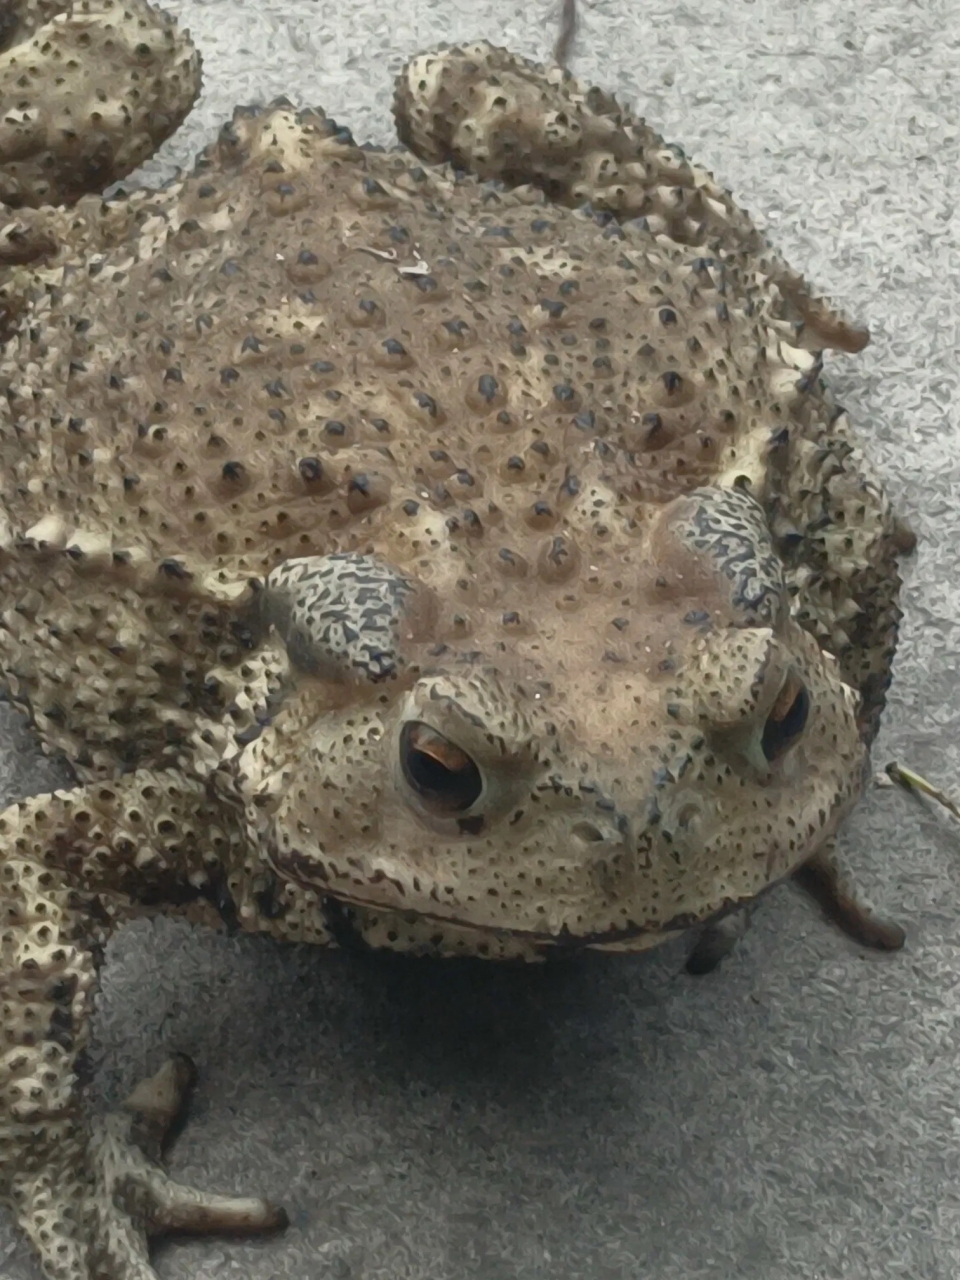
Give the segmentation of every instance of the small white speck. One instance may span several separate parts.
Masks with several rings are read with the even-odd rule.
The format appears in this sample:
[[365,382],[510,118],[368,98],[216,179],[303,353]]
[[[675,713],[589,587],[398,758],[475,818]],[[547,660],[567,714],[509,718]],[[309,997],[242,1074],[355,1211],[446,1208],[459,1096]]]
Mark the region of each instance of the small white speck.
[[367,253],[386,261],[397,261],[397,254],[396,250],[380,250],[369,246],[361,245],[356,247],[359,251]]

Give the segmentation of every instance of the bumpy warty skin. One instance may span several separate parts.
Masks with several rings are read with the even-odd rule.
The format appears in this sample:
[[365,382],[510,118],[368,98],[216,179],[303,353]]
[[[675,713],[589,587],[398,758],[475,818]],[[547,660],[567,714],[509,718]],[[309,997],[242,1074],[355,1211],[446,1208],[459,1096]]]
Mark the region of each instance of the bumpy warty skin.
[[[859,741],[837,672],[779,606],[757,616],[728,592],[724,567],[672,531],[673,499],[713,483],[743,486],[792,522],[786,540],[806,541],[827,497],[852,491],[864,506],[876,492],[846,468],[846,425],[811,375],[815,363],[764,310],[764,299],[723,292],[723,265],[644,231],[546,205],[531,189],[512,193],[420,168],[405,155],[363,151],[321,115],[284,108],[239,113],[183,185],[116,206],[78,206],[59,260],[40,269],[29,320],[3,353],[9,408],[4,434],[10,552],[4,567],[4,673],[49,740],[92,777],[135,766],[181,763],[203,721],[218,726],[209,752],[221,754],[233,704],[264,697],[245,667],[247,584],[292,557],[375,553],[419,585],[422,598],[397,641],[403,665],[391,681],[305,680],[252,752],[261,773],[279,780],[284,846],[301,822],[324,850],[322,884],[338,887],[340,851],[358,839],[383,888],[356,895],[379,906],[425,906],[408,885],[397,903],[393,862],[425,840],[424,822],[407,805],[389,834],[390,728],[426,671],[465,717],[477,697],[506,758],[532,756],[540,808],[572,809],[564,793],[578,791],[572,820],[494,824],[482,833],[444,830],[437,855],[450,881],[423,891],[459,896],[458,864],[492,878],[462,922],[530,929],[538,906],[554,931],[568,921],[565,905],[538,903],[511,876],[506,895],[487,898],[516,846],[517,869],[596,809],[581,789],[591,785],[642,844],[651,775],[665,768],[682,803],[674,821],[658,823],[657,845],[684,827],[698,852],[661,908],[637,919],[611,871],[591,934],[698,915],[755,891],[796,863],[809,839],[784,841],[722,793],[755,786],[757,803],[782,821],[804,805],[793,778],[808,750],[828,761],[809,797],[822,829],[856,790]],[[762,664],[756,624],[824,689],[805,745],[777,778],[742,777],[702,731],[763,714],[778,688],[752,690]],[[270,765],[291,751],[312,791],[318,781],[303,757],[312,726],[323,790],[340,792],[342,805],[300,814],[294,780]],[[712,838],[717,841],[717,882],[686,893]],[[371,745],[338,758],[335,746],[357,716]],[[837,472],[806,510],[790,486],[816,483],[817,466]],[[710,714],[704,705],[711,664],[720,695],[739,707]],[[883,555],[884,507],[877,497],[874,528],[854,526]],[[721,852],[750,832],[749,857]],[[101,253],[75,256],[86,237],[100,238]],[[843,611],[822,623],[842,635]],[[864,659],[836,645],[855,671]],[[762,550],[748,533],[744,557]],[[701,814],[703,788],[718,794]]]
[[707,171],[689,162],[682,148],[670,143],[599,88],[582,89],[562,67],[545,69],[516,59],[508,51],[471,47],[413,58],[397,86],[396,118],[400,140],[431,163],[450,162],[479,176],[517,184],[533,183],[554,202],[610,212],[621,221],[643,217],[650,232],[687,245],[710,245],[722,252],[726,270],[769,292],[771,281],[777,292],[776,313],[807,323],[808,333],[798,328],[798,338],[811,346],[859,352],[868,342],[869,334],[811,292],[801,275],[789,268],[745,213]]
[[120,179],[144,161],[180,125],[194,103],[200,87],[200,60],[188,36],[143,0],[5,0],[0,9],[0,202],[12,207],[65,204]]
[[[761,304],[766,316],[790,327],[788,341],[817,355],[816,361],[801,361],[801,392],[818,381],[823,348],[857,352],[869,342],[869,332],[840,313],[787,264],[715,179],[600,88],[584,89],[563,69],[545,69],[483,45],[414,57],[397,85],[396,114],[399,137],[427,161],[452,163],[480,176],[536,185],[553,202],[607,213],[665,242],[708,250],[723,261],[720,293],[740,296],[749,311]],[[892,530],[885,502],[850,436],[845,417],[839,427],[813,429],[820,451],[812,456],[795,447],[781,460],[791,494],[770,516],[791,583],[795,612],[829,650],[842,654],[845,675],[864,695],[863,720],[867,735],[873,737],[889,676],[898,620],[896,551],[912,550],[912,534],[896,521]]]
[[[397,949],[535,958],[563,945],[642,949],[755,895],[822,851],[857,796],[896,641],[899,529],[820,376],[820,347],[858,345],[858,331],[772,258],[728,195],[605,97],[482,44],[415,61],[399,83],[399,132],[426,157],[497,172],[510,186],[364,147],[319,110],[239,109],[186,178],[161,191],[11,215],[1,230],[0,670],[49,749],[66,753],[83,785],[0,814],[2,1025],[0,1029],[0,1183],[55,1280],[147,1275],[139,1232],[183,1223],[183,1207],[142,1163],[131,1174],[120,1139],[89,1132],[75,1101],[74,1061],[84,1045],[97,942],[131,912],[159,909],[206,913],[232,926],[325,944],[349,936]],[[206,1225],[236,1224],[221,1204]]]

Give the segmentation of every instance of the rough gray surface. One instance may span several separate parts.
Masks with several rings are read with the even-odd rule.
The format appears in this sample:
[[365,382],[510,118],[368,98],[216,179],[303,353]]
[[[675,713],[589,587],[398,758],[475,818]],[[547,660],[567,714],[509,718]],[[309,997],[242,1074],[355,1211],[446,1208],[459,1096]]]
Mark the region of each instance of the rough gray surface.
[[[209,1241],[165,1245],[156,1263],[163,1280],[468,1280],[615,1280],[951,1278],[960,1273],[960,1026],[960,839],[948,820],[890,790],[868,794],[844,838],[874,898],[909,927],[908,950],[892,958],[861,954],[788,888],[761,904],[752,934],[718,973],[697,983],[680,975],[680,949],[638,959],[601,958],[545,971],[362,960],[209,935],[164,921],[131,926],[110,949],[97,1027],[97,1099],[113,1101],[172,1047],[190,1052],[203,1073],[192,1117],[171,1161],[187,1180],[228,1189],[264,1191],[288,1204],[294,1224],[284,1237],[255,1244]],[[875,341],[860,358],[831,361],[833,377],[922,543],[905,592],[906,623],[894,690],[875,761],[897,757],[950,784],[958,775],[958,638],[960,254],[960,2],[903,0],[840,6],[829,0],[701,0],[695,5],[585,0],[574,70],[626,96],[725,181],[770,229],[790,260],[871,325]],[[204,49],[207,92],[196,114],[151,169],[151,179],[192,155],[236,103],[280,94],[321,104],[375,142],[388,140],[391,78],[407,54],[441,40],[486,36],[538,57],[553,43],[553,0],[414,0],[388,9],[380,0],[170,0]],[[11,797],[51,785],[52,766],[38,762],[9,708],[4,711],[0,787]],[[35,1280],[36,1270],[0,1221],[0,1275]]]

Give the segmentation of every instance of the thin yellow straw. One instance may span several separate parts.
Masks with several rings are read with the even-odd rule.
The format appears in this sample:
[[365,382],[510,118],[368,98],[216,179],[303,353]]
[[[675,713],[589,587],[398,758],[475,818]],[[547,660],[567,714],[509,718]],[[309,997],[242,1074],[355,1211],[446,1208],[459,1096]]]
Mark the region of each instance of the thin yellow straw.
[[935,800],[948,810],[953,816],[960,820],[960,807],[943,791],[914,771],[894,761],[886,766],[885,772],[893,782],[908,791],[917,792],[924,794]]

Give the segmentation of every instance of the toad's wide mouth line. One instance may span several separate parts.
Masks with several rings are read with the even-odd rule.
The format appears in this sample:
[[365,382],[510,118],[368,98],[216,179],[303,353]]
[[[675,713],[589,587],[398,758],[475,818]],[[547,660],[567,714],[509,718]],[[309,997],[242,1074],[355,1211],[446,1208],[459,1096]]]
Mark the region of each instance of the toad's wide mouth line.
[[323,897],[345,906],[402,916],[409,914],[421,920],[452,927],[489,937],[509,937],[566,949],[579,949],[602,944],[613,944],[650,934],[677,934],[736,907],[738,903],[732,902],[702,918],[690,913],[662,923],[632,924],[616,929],[581,934],[575,933],[565,924],[558,933],[508,926],[479,924],[456,917],[415,909],[391,908],[378,903],[334,893],[324,893]]
[[[275,856],[275,851],[264,847],[261,854],[278,878],[316,895],[322,901],[401,918],[408,916],[487,937],[513,938],[560,949],[574,950],[623,944],[646,936],[652,939],[641,951],[658,944],[653,939],[664,940],[717,921],[730,913],[754,903],[775,887],[791,877],[811,856],[809,852],[754,892],[737,897],[725,897],[717,906],[700,913],[693,911],[681,912],[665,920],[632,921],[621,927],[577,933],[566,923],[556,932],[514,926],[478,923],[453,915],[418,907],[386,904],[357,894],[338,890],[312,880]],[[839,819],[840,806],[836,806],[833,817]]]
[[303,888],[319,894],[322,901],[401,917],[408,915],[443,926],[458,928],[487,937],[508,937],[569,950],[623,943],[640,937],[654,935],[664,940],[716,920],[752,902],[779,882],[766,886],[760,893],[739,898],[726,898],[719,907],[700,915],[694,912],[681,913],[664,921],[651,921],[641,924],[631,923],[623,927],[577,934],[564,923],[559,932],[542,931],[506,925],[502,926],[475,923],[458,917],[413,908],[391,907],[358,896],[323,890],[288,872],[277,873]]
[[571,950],[606,944],[614,944],[649,934],[677,934],[723,914],[752,899],[726,900],[721,907],[702,916],[687,912],[664,922],[631,923],[621,928],[578,934],[565,925],[557,933],[505,925],[478,924],[455,916],[412,907],[392,906],[312,882],[275,858],[272,851],[264,850],[264,855],[274,873],[281,879],[317,895],[322,900],[378,913],[403,917],[408,915],[443,926],[458,928],[488,937],[510,937]]
[[[777,876],[751,893],[736,897],[724,897],[719,904],[700,913],[693,911],[681,912],[664,920],[631,921],[623,926],[577,933],[565,922],[557,932],[508,925],[478,923],[454,915],[418,907],[388,904],[319,883],[296,871],[288,862],[277,858],[273,849],[262,846],[262,856],[277,877],[317,896],[320,900],[400,918],[407,916],[487,937],[511,938],[560,949],[574,950],[622,944],[644,937],[664,940],[716,921],[741,908],[749,905],[792,876],[812,856],[810,851],[794,861]],[[836,804],[832,815],[834,831],[846,807]],[[658,944],[651,940],[643,950]]]

